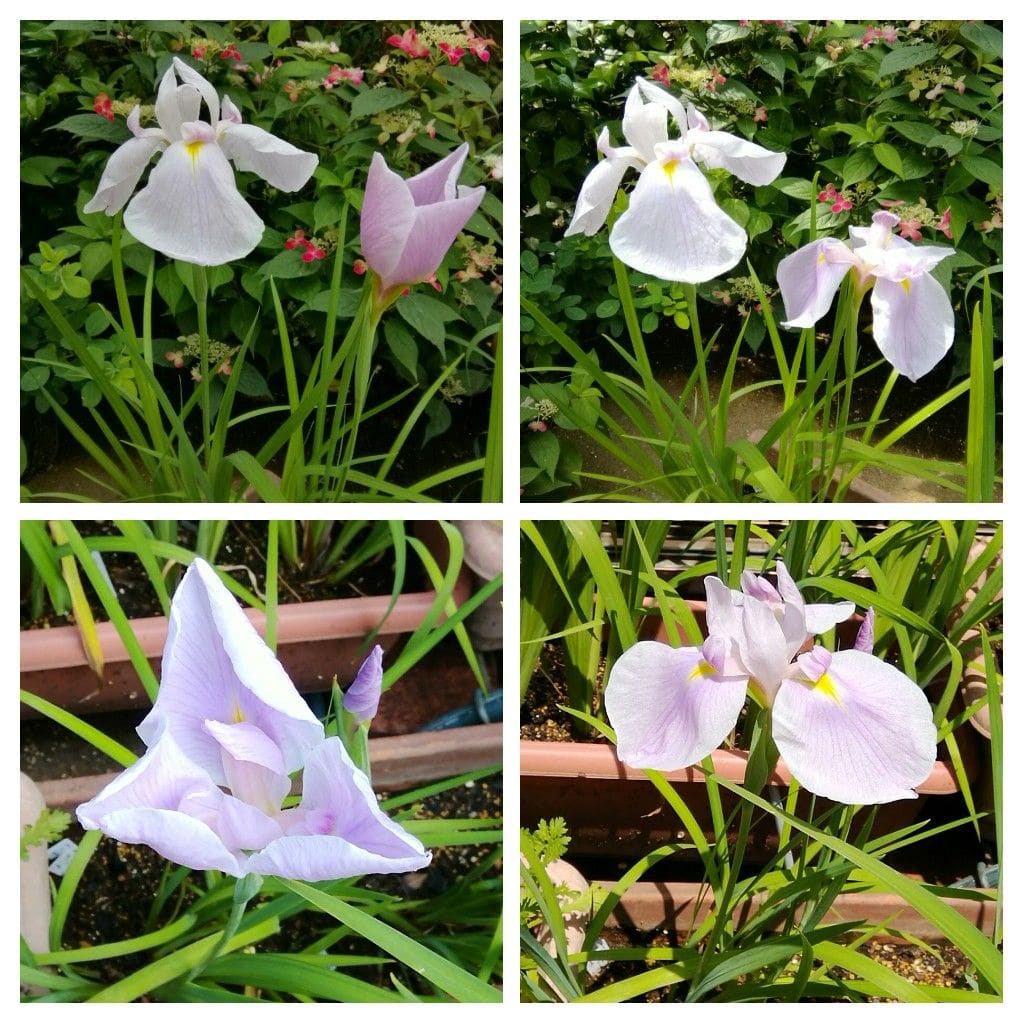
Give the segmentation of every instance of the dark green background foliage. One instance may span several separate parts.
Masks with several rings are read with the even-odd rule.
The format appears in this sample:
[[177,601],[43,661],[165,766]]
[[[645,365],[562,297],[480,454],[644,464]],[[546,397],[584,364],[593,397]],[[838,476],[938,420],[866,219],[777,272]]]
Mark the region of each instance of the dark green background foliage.
[[[1000,23],[935,21],[880,23],[754,22],[526,22],[521,40],[522,136],[523,291],[585,348],[605,348],[601,335],[624,336],[606,232],[563,238],[583,179],[597,160],[595,137],[608,124],[613,145],[622,145],[621,120],[625,96],[637,76],[669,75],[669,90],[703,111],[713,126],[788,155],[782,176],[770,185],[755,188],[721,170],[707,173],[721,207],[746,229],[750,242],[746,255],[771,295],[779,259],[807,241],[811,202],[815,201],[818,232],[845,239],[848,225],[866,224],[882,202],[904,201],[894,211],[920,220],[921,244],[954,245],[957,252],[933,272],[949,288],[958,319],[953,376],[966,372],[967,328],[964,295],[979,273],[1002,262],[1002,36]],[[631,272],[644,333],[653,338],[685,325],[685,307],[677,288]],[[723,307],[716,323],[705,308],[701,316],[733,337],[753,305],[742,281],[717,280],[698,287],[701,297]],[[538,370],[559,361],[552,343],[528,317],[523,320],[524,366]],[[850,200],[852,209],[836,213],[816,196],[830,183]],[[764,337],[764,324],[754,309],[745,338],[756,351]],[[555,467],[553,437],[544,439],[546,466]],[[948,208],[951,240],[938,230],[938,220]],[[866,42],[869,28],[896,30]],[[743,262],[731,274],[742,279],[748,272]],[[548,484],[558,486],[558,474],[545,473]],[[523,422],[534,416],[527,402]]]
[[[501,23],[474,24],[476,35],[497,38],[488,63],[469,53],[454,67],[434,47],[430,61],[412,61],[386,41],[409,23],[367,22],[278,23],[132,22],[22,23],[22,251],[73,326],[86,330],[109,375],[132,388],[130,364],[101,306],[117,310],[110,270],[111,217],[81,214],[115,146],[129,137],[122,109],[111,123],[92,109],[101,92],[117,103],[154,104],[158,81],[175,54],[190,63],[236,103],[244,119],[320,157],[314,180],[298,193],[284,195],[253,174],[237,174],[238,187],[267,225],[263,240],[250,256],[211,273],[210,336],[233,348],[256,321],[258,334],[238,388],[253,403],[284,402],[284,382],[268,282],[272,276],[282,297],[300,374],[310,369],[322,336],[336,231],[345,200],[349,204],[340,318],[351,319],[362,282],[351,270],[358,255],[358,213],[371,155],[379,149],[395,171],[413,175],[465,140],[472,148],[461,181],[487,185],[487,197],[465,229],[472,249],[493,261],[479,276],[461,277],[469,261],[466,245],[455,245],[438,272],[441,295],[422,284],[399,303],[381,331],[375,387],[384,396],[410,384],[426,383],[499,317],[501,187],[484,159],[501,156]],[[68,362],[58,336],[37,306],[23,298],[23,354],[44,361],[26,364],[22,378],[24,400],[42,412],[44,386],[79,408],[99,401],[98,389],[73,367],[46,366],[46,360]],[[178,337],[197,330],[190,266],[157,255],[153,303],[155,360],[170,368],[164,353],[182,350]],[[446,431],[456,416],[477,405],[484,424],[492,367],[477,351],[460,371],[449,401],[433,400],[423,441]],[[133,242],[124,249],[131,300],[140,310],[151,251]],[[328,258],[306,264],[283,244],[298,229],[327,241]],[[329,91],[321,84],[334,65],[366,71],[362,85],[338,80]],[[163,369],[169,393],[190,391],[189,369]],[[299,42],[337,43],[338,52],[299,46]],[[219,54],[234,44],[246,69]],[[198,60],[191,51],[203,43],[206,51]]]

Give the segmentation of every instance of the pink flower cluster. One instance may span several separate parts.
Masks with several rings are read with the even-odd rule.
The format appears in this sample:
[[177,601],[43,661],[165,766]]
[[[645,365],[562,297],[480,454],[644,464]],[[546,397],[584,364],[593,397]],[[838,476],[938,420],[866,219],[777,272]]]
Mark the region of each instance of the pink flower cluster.
[[284,243],[286,250],[304,249],[302,256],[303,262],[310,263],[316,260],[323,260],[326,255],[325,250],[306,238],[303,229],[298,229]]
[[861,41],[861,46],[866,49],[878,41],[883,41],[890,45],[894,45],[897,39],[897,29],[893,26],[889,25],[881,28],[870,26],[865,33]]
[[[448,59],[450,65],[457,65],[468,50],[481,61],[486,63],[491,59],[488,47],[494,44],[494,40],[474,35],[471,29],[466,28],[466,47],[445,41],[438,42],[438,48]],[[387,39],[387,44],[401,50],[413,59],[430,57],[430,47],[419,40],[416,30],[410,26],[401,36],[394,34]]]
[[726,84],[727,78],[719,70],[717,66],[712,66],[710,73],[710,77],[704,86],[712,93],[716,92],[718,86]]
[[852,201],[842,192],[837,191],[833,183],[828,183],[825,188],[818,195],[818,202],[827,202],[831,204],[830,208],[832,213],[838,213],[852,209]]
[[323,81],[323,85],[326,90],[330,90],[338,81],[345,80],[357,86],[362,84],[364,77],[364,70],[360,68],[350,68],[344,69],[337,65],[333,65],[327,76]]
[[112,101],[105,92],[100,92],[94,99],[93,111],[111,121],[114,121],[114,114],[112,108]]
[[219,58],[222,60],[230,60],[241,61],[242,59],[242,55],[233,42],[219,53]]
[[[905,204],[905,200],[880,200],[880,205],[888,209],[896,209],[896,215],[901,217],[899,224],[899,236],[914,242],[922,240],[921,228],[926,225],[920,218],[909,216],[902,216],[897,208]],[[948,238],[952,240],[951,223],[951,208],[947,207],[937,222],[931,225]]]

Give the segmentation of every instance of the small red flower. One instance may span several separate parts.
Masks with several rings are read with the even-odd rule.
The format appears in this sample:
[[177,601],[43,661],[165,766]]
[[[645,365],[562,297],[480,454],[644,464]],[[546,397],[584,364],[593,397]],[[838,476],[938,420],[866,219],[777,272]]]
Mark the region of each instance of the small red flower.
[[660,63],[655,66],[651,75],[652,79],[666,87],[670,85],[669,67],[664,63]]
[[939,221],[936,225],[936,229],[944,234],[947,238],[952,239],[951,224],[951,208],[947,207],[941,216]]
[[234,43],[229,45],[229,46],[220,52],[219,57],[223,60],[234,60],[239,61],[243,58]]
[[546,432],[548,428],[546,423],[542,420],[534,420],[529,423],[528,427],[531,431],[538,432]]
[[456,65],[466,53],[465,49],[459,46],[453,46],[446,42],[439,42],[438,47],[448,58],[451,65]]
[[114,121],[114,114],[112,108],[112,101],[105,92],[102,92],[94,98],[94,103],[93,110],[110,121]]
[[411,58],[424,58],[430,55],[429,47],[419,42],[415,28],[410,27],[401,35],[392,35],[387,40],[388,45],[399,48]]
[[756,108],[753,114],[753,121],[756,123],[766,123],[768,120],[768,113],[766,107],[762,106]]
[[192,55],[194,59],[198,60],[202,59],[205,55],[206,49],[205,47],[195,46],[192,51]]
[[368,268],[364,260],[358,259],[353,262],[353,272],[358,276],[363,276],[366,272]]

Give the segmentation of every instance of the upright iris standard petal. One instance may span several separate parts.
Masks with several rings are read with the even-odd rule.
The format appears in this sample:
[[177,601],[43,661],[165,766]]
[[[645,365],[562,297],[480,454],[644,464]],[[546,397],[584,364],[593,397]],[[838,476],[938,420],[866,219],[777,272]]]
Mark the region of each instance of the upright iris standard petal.
[[880,279],[876,281],[871,298],[875,341],[882,354],[898,372],[915,381],[931,370],[951,347],[954,336],[954,317],[950,300],[942,286],[927,273],[897,282]]
[[483,186],[469,189],[455,184],[469,147],[464,145],[423,173],[407,181],[390,169],[381,154],[375,153],[372,159],[361,213],[360,236],[364,259],[377,278],[379,293],[385,303],[396,297],[396,292],[409,285],[427,280],[435,273],[445,254],[481,202],[486,191]]
[[221,783],[226,783],[222,758],[222,744],[205,725],[207,721],[230,723],[249,722],[263,732],[282,753],[285,773],[295,771],[324,734],[322,726],[298,694],[290,679],[212,568],[201,559],[195,560],[178,587],[172,604],[162,666],[162,677],[156,703],[137,731],[151,745],[166,724],[188,757]]
[[580,232],[590,237],[603,227],[613,204],[617,190],[625,171],[631,167],[642,170],[643,164],[635,150],[630,147],[614,148],[610,146],[608,128],[604,127],[598,139],[598,149],[606,155],[588,174],[582,186],[571,221],[565,233],[567,237]]
[[[724,132],[710,132],[706,118],[691,107],[685,110],[681,102],[656,85],[638,78],[627,96],[621,129],[629,146],[618,148],[609,146],[607,127],[600,134],[597,147],[606,157],[586,176],[567,234],[594,234],[606,220],[624,171],[632,165],[641,171],[639,183],[630,197],[628,208],[615,224],[609,240],[614,253],[624,264],[666,280],[695,283],[709,280],[738,264],[746,246],[746,232],[717,206],[711,189],[696,163],[726,169],[752,184],[767,184],[780,173],[786,157]],[[670,135],[669,118],[675,123],[675,135]]]
[[783,327],[810,327],[826,313],[842,280],[852,268],[860,294],[871,287],[875,338],[882,355],[902,374],[915,381],[932,369],[950,348],[954,334],[952,305],[944,290],[929,272],[942,260],[955,252],[942,246],[914,246],[892,232],[900,220],[887,211],[876,211],[869,227],[851,227],[849,245],[832,238],[820,239],[803,247],[781,261],[776,273],[787,314]]
[[[662,643],[643,641],[626,650],[613,665],[605,692],[605,704],[609,720],[616,732],[618,756],[627,765],[672,771],[698,762],[718,746],[734,726],[746,695],[746,677],[724,675],[724,664],[713,665],[702,648],[672,648]],[[720,661],[712,646],[707,652],[714,661]]]
[[617,257],[629,266],[664,280],[686,282],[700,282],[710,280],[734,266],[742,257],[746,244],[746,233],[716,203],[709,184],[701,172],[679,147],[670,143],[658,145],[658,159],[646,165],[627,208],[611,229],[610,246]]
[[[336,736],[329,739],[213,570],[197,558],[175,594],[163,664],[163,679],[155,707],[139,729],[149,748],[144,756],[77,811],[81,823],[125,842],[145,843],[169,859],[195,869],[217,869],[238,877],[258,872],[315,882],[370,872],[397,872],[420,868],[431,861],[420,842],[381,812],[366,776],[356,768]],[[285,809],[281,806],[291,786],[290,773],[303,769],[303,797],[298,807]],[[378,646],[368,660],[365,678],[380,685],[381,653]]]
[[[243,125],[238,109],[226,96],[222,106],[211,83],[178,58],[173,58],[159,85],[155,108],[159,128],[140,129],[138,107],[127,120],[134,137],[116,150],[103,173],[97,192],[85,207],[85,212],[117,213],[129,199],[155,150],[164,150],[145,187],[128,205],[124,215],[127,228],[138,240],[168,256],[201,265],[218,265],[245,256],[254,249],[263,236],[264,224],[239,193],[229,159],[240,170],[253,171],[281,190],[295,191],[307,183],[319,160],[314,154],[306,153],[252,125]],[[209,121],[199,119],[205,103]]]
[[864,651],[850,650],[830,655],[819,648],[813,654],[800,656],[798,669],[781,685],[772,708],[772,731],[781,756],[802,786],[814,793],[847,804],[880,803],[916,797],[914,788],[923,782],[933,766],[936,753],[936,731],[927,699],[920,688],[899,670]]

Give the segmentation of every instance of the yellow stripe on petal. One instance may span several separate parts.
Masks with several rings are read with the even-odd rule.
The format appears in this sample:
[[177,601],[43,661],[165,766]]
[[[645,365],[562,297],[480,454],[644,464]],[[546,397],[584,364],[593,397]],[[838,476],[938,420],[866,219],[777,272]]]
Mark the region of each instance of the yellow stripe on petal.
[[191,160],[194,169],[198,156],[199,152],[206,143],[202,140],[196,140],[185,144],[185,149]]
[[833,700],[837,705],[843,706],[834,683],[828,673],[823,673],[814,685],[814,690]]
[[680,162],[676,159],[670,159],[663,164],[662,167],[666,175],[671,182],[674,174]]
[[688,676],[687,681],[703,678],[712,677],[717,675],[717,670],[710,663],[705,660],[700,660]]
[[904,289],[908,296],[911,291],[911,282],[909,278],[906,278],[899,282]]

